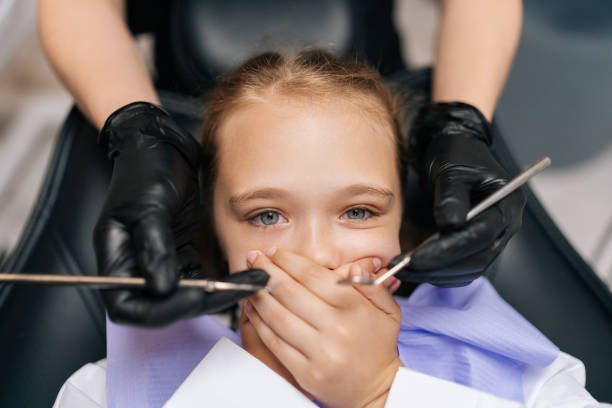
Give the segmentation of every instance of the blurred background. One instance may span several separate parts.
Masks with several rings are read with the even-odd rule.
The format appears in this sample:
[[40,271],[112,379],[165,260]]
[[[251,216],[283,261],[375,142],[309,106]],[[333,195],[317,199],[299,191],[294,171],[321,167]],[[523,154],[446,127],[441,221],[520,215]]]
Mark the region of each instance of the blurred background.
[[[530,0],[524,2],[524,22],[522,38],[512,71],[496,112],[496,121],[519,162],[524,165],[543,155],[551,156],[553,165],[532,182],[532,187],[563,233],[608,286],[612,287],[612,123],[612,109],[608,100],[612,90],[612,6],[609,0],[556,1]],[[55,78],[43,56],[35,26],[36,0],[0,0],[0,204],[0,257],[8,252],[17,242],[36,197],[58,129],[72,104],[72,99]],[[432,64],[439,7],[435,0],[397,0],[395,12],[395,23],[402,37],[404,59],[409,66],[420,67]],[[137,40],[145,58],[151,55],[151,38],[143,37]]]

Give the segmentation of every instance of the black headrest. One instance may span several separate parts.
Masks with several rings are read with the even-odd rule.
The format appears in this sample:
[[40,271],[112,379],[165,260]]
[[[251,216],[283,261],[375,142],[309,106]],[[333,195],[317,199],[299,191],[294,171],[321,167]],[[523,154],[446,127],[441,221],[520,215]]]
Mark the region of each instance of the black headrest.
[[222,2],[211,0],[184,0],[174,2],[171,14],[170,32],[173,58],[178,70],[178,76],[183,88],[198,91],[210,85],[216,76],[233,68],[254,54],[272,50],[302,49],[307,46],[326,49],[332,52],[346,53],[353,42],[354,35],[352,10],[348,0],[297,0],[281,2],[274,0],[235,0]]

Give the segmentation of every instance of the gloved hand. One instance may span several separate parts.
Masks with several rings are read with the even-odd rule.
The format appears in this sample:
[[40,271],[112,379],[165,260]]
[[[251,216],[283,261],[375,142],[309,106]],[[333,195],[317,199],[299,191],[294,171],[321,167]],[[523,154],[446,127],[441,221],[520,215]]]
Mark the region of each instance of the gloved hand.
[[[181,318],[220,311],[252,293],[241,291],[229,291],[209,293],[193,288],[176,288],[181,273],[187,275],[199,272],[200,266],[197,241],[203,209],[201,208],[198,175],[202,159],[202,149],[189,133],[176,124],[164,110],[150,103],[136,102],[119,109],[108,118],[99,136],[99,144],[108,147],[108,155],[114,162],[111,182],[103,208],[94,233],[94,242],[99,274],[109,276],[145,276],[147,290],[114,289],[101,291],[110,319],[116,322],[147,326],[164,325]],[[268,275],[259,269],[228,276],[227,281],[263,284],[267,283]]]
[[[440,238],[429,242],[413,254],[409,265],[396,275],[400,280],[408,282],[427,282],[444,287],[464,286],[483,274],[488,265],[494,260],[521,226],[525,197],[523,192],[519,189],[469,222],[465,222],[466,215],[473,206],[509,181],[506,173],[493,157],[489,149],[492,141],[488,122],[477,108],[467,104],[455,102],[451,103],[432,103],[421,109],[415,119],[410,139],[418,155],[418,168],[426,194],[433,194],[433,212],[435,223],[442,233]],[[392,261],[391,266],[400,261],[398,257]]]

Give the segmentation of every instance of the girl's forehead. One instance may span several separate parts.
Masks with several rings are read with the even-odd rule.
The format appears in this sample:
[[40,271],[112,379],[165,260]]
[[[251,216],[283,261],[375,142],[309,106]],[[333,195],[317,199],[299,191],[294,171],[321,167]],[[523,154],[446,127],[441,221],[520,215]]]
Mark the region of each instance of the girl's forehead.
[[[395,157],[397,148],[391,124],[385,122],[385,118],[375,112],[362,109],[349,101],[345,101],[339,98],[332,98],[324,100],[304,97],[298,98],[277,97],[264,99],[238,108],[221,123],[216,138],[220,156],[230,153],[247,152],[256,146],[265,146],[274,150],[297,148],[301,149],[310,145],[318,148],[317,154],[339,148],[344,151],[354,148],[370,148],[376,145],[386,147],[385,151]],[[302,150],[301,155],[307,154],[308,150]]]
[[350,106],[284,101],[284,103],[266,101],[241,108],[228,117],[218,131],[217,140],[219,163],[218,175],[225,181],[240,184],[253,183],[260,179],[281,184],[287,184],[301,180],[302,184],[307,179],[329,185],[365,181],[382,183],[390,186],[397,183],[396,148],[393,138],[386,129],[359,111],[351,111]]

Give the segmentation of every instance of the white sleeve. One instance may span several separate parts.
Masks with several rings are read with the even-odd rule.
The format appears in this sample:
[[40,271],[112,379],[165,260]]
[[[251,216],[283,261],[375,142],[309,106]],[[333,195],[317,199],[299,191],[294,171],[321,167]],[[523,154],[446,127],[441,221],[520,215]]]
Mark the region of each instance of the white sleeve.
[[612,405],[604,403],[598,403],[585,388],[585,368],[582,362],[571,355],[561,352],[557,359],[547,367],[541,368],[528,367],[523,376],[523,382],[526,400],[526,407],[531,408],[576,408],[599,407],[612,407]]
[[494,408],[518,408],[523,406],[516,402],[500,398],[490,394],[455,383],[424,374],[404,367],[399,367],[392,385],[384,408],[396,408],[417,407],[421,408],[438,407],[471,408],[481,407]]
[[55,401],[53,408],[106,408],[106,359],[97,362],[87,364],[71,375],[61,388]]
[[[426,408],[430,407],[449,406],[460,408],[490,407],[495,408],[511,408],[524,407],[516,402],[501,398],[488,393],[401,367],[397,372],[386,402],[385,408],[400,408],[415,406]],[[551,364],[544,368],[537,368],[529,367],[523,375],[523,385],[525,397],[525,408],[599,408],[608,407],[612,408],[612,404],[599,403],[584,389],[585,379],[585,368],[581,361],[565,353],[560,353],[559,357]]]

